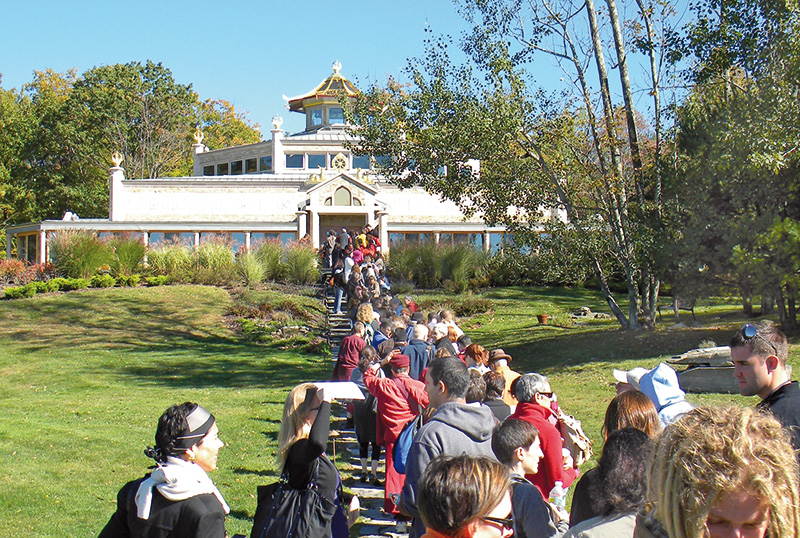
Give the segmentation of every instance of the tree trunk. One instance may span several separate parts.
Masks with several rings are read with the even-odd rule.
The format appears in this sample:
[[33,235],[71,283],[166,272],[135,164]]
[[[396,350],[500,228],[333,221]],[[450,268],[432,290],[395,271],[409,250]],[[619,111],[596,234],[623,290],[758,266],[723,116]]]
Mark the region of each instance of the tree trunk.
[[798,329],[796,303],[796,293],[794,288],[791,284],[787,284],[786,287],[787,291],[786,295],[787,305],[787,322],[783,329],[787,333],[791,333]]
[[774,305],[775,301],[773,296],[766,293],[762,293],[761,298],[761,316],[771,315],[774,309]]
[[637,198],[640,204],[644,202],[644,192],[643,169],[637,128],[635,118],[635,113],[625,47],[618,13],[615,0],[605,0],[609,10],[609,16],[612,26],[615,46],[618,62],[622,92],[624,101],[628,132],[628,138],[634,172],[634,181]]
[[743,314],[747,317],[753,317],[753,312],[752,301],[750,297],[742,297]]
[[629,328],[629,323],[623,312],[616,301],[608,286],[607,281],[597,258],[593,258],[593,269],[600,285],[603,294],[612,312],[617,319],[621,327],[625,329]]
[[782,288],[778,288],[776,296],[776,300],[780,323],[783,331],[788,333],[787,329],[790,324],[787,310],[785,297]]

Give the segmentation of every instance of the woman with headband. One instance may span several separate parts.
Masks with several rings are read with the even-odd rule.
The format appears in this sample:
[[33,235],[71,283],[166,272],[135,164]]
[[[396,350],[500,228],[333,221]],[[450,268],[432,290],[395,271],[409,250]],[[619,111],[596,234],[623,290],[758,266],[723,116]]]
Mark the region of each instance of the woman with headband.
[[225,516],[231,511],[207,473],[216,469],[218,453],[223,444],[219,438],[214,416],[198,404],[188,402],[181,405],[173,405],[160,417],[155,437],[156,447],[145,449],[145,454],[156,461],[156,469],[145,477],[128,483],[118,493],[117,510],[101,533],[99,538],[123,537],[140,538],[224,538],[226,534],[224,524]]

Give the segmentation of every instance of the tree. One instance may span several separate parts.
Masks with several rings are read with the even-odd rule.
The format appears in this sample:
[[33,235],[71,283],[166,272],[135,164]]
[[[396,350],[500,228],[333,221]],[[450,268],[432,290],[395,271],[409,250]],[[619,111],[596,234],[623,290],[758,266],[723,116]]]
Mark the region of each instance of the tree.
[[82,138],[79,149],[84,160],[100,168],[107,168],[112,153],[118,151],[123,155],[128,177],[160,177],[180,167],[185,160],[193,131],[199,120],[196,108],[197,98],[190,85],[176,83],[168,69],[149,60],[143,65],[138,62],[96,67],[89,70],[75,83],[68,105],[69,112],[78,124]]
[[[359,135],[358,152],[392,157],[385,171],[392,180],[402,186],[417,184],[459,204],[468,214],[479,212],[489,224],[502,223],[522,237],[537,235],[542,219],[551,216],[550,208],[566,213],[571,227],[584,237],[594,273],[610,307],[623,327],[638,328],[641,316],[654,322],[659,286],[654,254],[658,245],[661,223],[659,162],[663,145],[646,143],[653,124],[660,130],[661,121],[647,123],[633,105],[630,77],[623,72],[619,81],[625,95],[622,108],[613,104],[601,27],[593,3],[507,2],[471,0],[460,2],[462,12],[474,26],[461,45],[470,60],[460,67],[452,64],[447,51],[452,43],[444,38],[429,38],[425,57],[406,68],[412,82],[408,89],[391,80],[385,87],[374,87],[357,102],[351,114]],[[573,81],[576,99],[559,105],[542,92],[530,91],[523,69],[542,53],[558,59]],[[612,259],[627,284],[629,308],[625,315],[608,285],[608,259]],[[617,65],[627,65],[626,51],[618,14],[609,1]],[[652,31],[639,36],[640,48],[654,58],[661,47]],[[591,88],[590,63],[594,63],[600,88]],[[464,165],[474,159],[480,161],[480,173]],[[596,111],[598,98],[601,106],[600,119]],[[447,165],[446,174],[440,174],[441,165]]]
[[752,297],[762,296],[762,313],[768,313],[776,300],[781,323],[787,332],[797,328],[795,306],[797,290],[798,265],[791,252],[793,231],[800,220],[800,198],[798,191],[800,164],[800,107],[796,96],[800,94],[797,20],[784,3],[715,0],[696,3],[697,20],[687,26],[681,49],[694,60],[687,73],[695,83],[686,101],[679,107],[678,168],[669,186],[675,220],[684,226],[668,252],[677,261],[676,278],[692,279],[703,268],[701,284],[732,287],[740,292],[745,313],[753,315]]
[[176,83],[170,71],[161,65],[149,61],[143,64],[136,62],[91,68],[79,78],[74,71],[59,73],[48,70],[34,73],[34,80],[19,91],[0,89],[0,207],[5,222],[19,223],[61,217],[67,209],[83,216],[101,216],[108,211],[108,171],[111,155],[117,151],[122,152],[128,177],[157,177],[191,174],[192,166],[190,147],[197,127],[206,129],[206,142],[215,147],[255,142],[261,139],[257,127],[225,101],[200,101],[190,86]]

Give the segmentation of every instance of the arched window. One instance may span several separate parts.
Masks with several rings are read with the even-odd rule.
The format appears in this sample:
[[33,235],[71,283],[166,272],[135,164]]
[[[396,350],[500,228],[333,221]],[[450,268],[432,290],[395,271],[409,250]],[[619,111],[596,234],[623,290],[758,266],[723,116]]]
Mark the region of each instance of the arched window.
[[362,205],[361,201],[357,198],[353,198],[353,205],[356,206],[360,206]]
[[348,206],[352,205],[352,199],[350,191],[344,187],[340,187],[335,191],[334,196],[334,205],[339,206]]
[[326,206],[332,206],[332,197],[329,197],[325,199],[324,204]]

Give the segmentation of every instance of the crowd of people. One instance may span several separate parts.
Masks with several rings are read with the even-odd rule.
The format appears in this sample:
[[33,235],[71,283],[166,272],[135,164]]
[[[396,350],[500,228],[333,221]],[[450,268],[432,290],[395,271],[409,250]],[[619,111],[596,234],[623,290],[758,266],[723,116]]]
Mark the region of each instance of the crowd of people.
[[[713,538],[729,537],[786,538],[800,536],[800,493],[797,449],[800,436],[800,386],[790,380],[786,366],[788,341],[778,328],[768,323],[746,324],[731,339],[731,355],[741,394],[761,398],[758,407],[693,407],[685,399],[674,371],[664,363],[650,369],[615,371],[618,394],[608,403],[602,428],[602,450],[596,468],[582,471],[565,439],[565,416],[550,380],[539,372],[515,373],[512,356],[501,349],[487,350],[462,331],[451,311],[424,316],[409,297],[399,311],[360,313],[335,365],[333,379],[357,383],[366,398],[348,405],[358,441],[361,466],[356,479],[384,487],[384,508],[413,538],[534,537],[596,538],[600,537]],[[224,518],[230,509],[206,473],[215,470],[220,442],[214,416],[198,405],[189,403],[169,408],[159,421],[155,447],[146,452],[158,462],[155,472],[125,485],[119,493],[117,510],[100,536],[224,536]],[[283,477],[292,490],[314,489],[329,509],[304,512],[324,536],[346,536],[359,511],[358,499],[344,494],[338,469],[325,455],[330,425],[331,395],[306,382],[294,388],[287,397],[278,440]],[[564,507],[564,489],[574,489],[570,513]],[[268,536],[257,519],[252,536]],[[382,451],[386,462],[383,482],[378,475]]]

